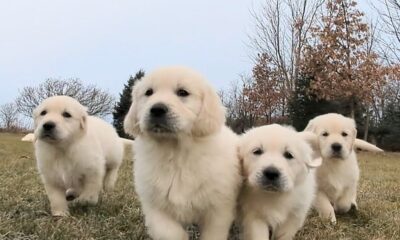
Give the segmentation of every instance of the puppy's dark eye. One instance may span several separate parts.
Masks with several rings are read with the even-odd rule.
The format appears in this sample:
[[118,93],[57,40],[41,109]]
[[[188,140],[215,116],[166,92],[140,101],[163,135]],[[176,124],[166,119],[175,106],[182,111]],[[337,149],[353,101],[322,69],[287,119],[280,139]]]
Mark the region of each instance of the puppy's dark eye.
[[145,93],[146,96],[151,96],[153,93],[153,89],[149,88],[151,89],[148,89]]
[[330,135],[326,132],[325,132],[321,135],[325,137],[329,136]]
[[70,113],[66,112],[63,112],[62,116],[63,114],[63,117],[67,118],[71,118],[72,117]]
[[349,135],[345,132],[341,132],[343,133],[341,134],[344,138],[345,137]]
[[187,97],[189,94],[189,92],[184,89],[178,89],[177,91],[177,95],[180,97]]
[[290,152],[286,151],[285,151],[283,155],[286,159],[290,160],[294,158],[292,154]]
[[251,152],[255,155],[261,155],[265,152],[260,148],[257,148],[255,149]]
[[48,112],[44,110],[39,114],[42,116],[46,115],[47,113]]

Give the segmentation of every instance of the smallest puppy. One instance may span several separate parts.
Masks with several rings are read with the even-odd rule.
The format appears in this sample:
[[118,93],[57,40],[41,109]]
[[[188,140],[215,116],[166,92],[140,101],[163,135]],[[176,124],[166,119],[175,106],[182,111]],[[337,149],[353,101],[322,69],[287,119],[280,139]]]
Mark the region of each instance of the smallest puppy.
[[314,199],[316,186],[313,168],[318,167],[321,163],[321,158],[312,159],[313,151],[309,143],[316,145],[316,135],[304,132],[299,133],[291,128],[273,124],[252,129],[243,135],[240,140],[239,151],[245,183],[239,198],[239,208],[244,238],[245,240],[264,239],[270,239],[269,233],[270,229],[275,239],[292,239],[302,226]]
[[103,185],[105,190],[112,190],[117,179],[118,172],[123,156],[123,143],[112,126],[100,119],[87,114],[86,108],[73,98],[65,96],[54,96],[44,100],[33,112],[35,125],[35,153],[39,172],[41,176],[50,202],[52,216],[68,216],[68,201],[76,200],[82,203],[96,204]]

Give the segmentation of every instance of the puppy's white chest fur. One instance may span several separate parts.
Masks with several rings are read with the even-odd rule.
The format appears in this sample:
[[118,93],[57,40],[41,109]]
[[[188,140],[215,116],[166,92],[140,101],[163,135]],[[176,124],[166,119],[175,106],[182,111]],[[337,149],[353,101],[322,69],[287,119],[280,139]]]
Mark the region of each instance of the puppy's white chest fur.
[[325,159],[323,164],[317,169],[318,183],[318,189],[322,190],[331,200],[335,201],[350,187],[357,184],[359,176],[359,169],[355,153],[353,151],[346,160],[337,159]]
[[161,146],[154,141],[147,139],[138,138],[135,142],[135,155],[141,157],[135,159],[135,186],[140,198],[142,199],[142,203],[157,206],[181,222],[186,223],[198,222],[205,213],[204,209],[208,209],[217,202],[225,201],[230,202],[234,201],[240,180],[238,166],[238,162],[234,161],[235,157],[235,144],[231,143],[234,139],[228,140],[227,148],[216,148],[215,142],[220,140],[218,136],[212,138],[194,143],[190,140],[177,143],[173,146],[168,143],[164,142]]
[[[86,173],[90,170],[93,163],[89,161],[85,161],[85,159],[101,159],[95,156],[90,156],[86,153],[85,149],[80,149],[82,145],[76,144],[66,151],[61,151],[55,147],[46,143],[38,142],[37,144],[43,146],[37,147],[37,153],[40,157],[38,160],[38,168],[40,172],[46,173],[46,177],[61,188],[65,189],[72,188],[79,192]],[[42,152],[46,152],[46,154],[42,154]],[[96,161],[96,162],[101,163],[101,161]]]

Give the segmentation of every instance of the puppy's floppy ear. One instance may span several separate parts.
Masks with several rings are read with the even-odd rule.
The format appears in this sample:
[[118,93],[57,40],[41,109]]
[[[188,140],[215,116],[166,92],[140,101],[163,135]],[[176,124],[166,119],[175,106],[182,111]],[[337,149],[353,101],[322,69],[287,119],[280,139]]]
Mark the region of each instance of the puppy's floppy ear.
[[239,160],[239,164],[241,176],[244,178],[247,178],[248,177],[248,173],[245,171],[244,164],[244,153],[243,153],[241,148],[240,145],[242,144],[238,144],[236,150],[237,148],[237,156]]
[[313,151],[313,152],[310,156],[309,155],[310,159],[306,159],[306,165],[310,168],[314,168],[319,167],[322,163],[322,159],[320,156],[320,152],[318,139],[317,135],[311,132],[308,132],[304,131],[298,133],[302,139],[304,139],[311,147]]
[[36,130],[36,128],[38,124],[37,118],[39,114],[39,106],[38,106],[32,111],[32,115],[34,120],[34,127]]
[[207,136],[217,131],[224,125],[225,121],[225,110],[219,97],[215,91],[209,86],[206,86],[202,95],[202,103],[200,111],[193,125],[192,130],[192,134],[197,137]]
[[355,142],[357,135],[356,123],[354,119],[348,118],[350,120],[352,127],[352,136],[351,136],[352,138],[351,145],[350,149],[354,149],[355,147]]
[[137,85],[133,87],[133,89],[131,97],[132,99],[132,103],[127,114],[126,115],[124,119],[123,128],[124,126],[124,131],[128,134],[132,136],[136,136],[140,134],[140,130],[139,123],[138,115],[137,102],[139,98],[139,87],[137,82]]
[[87,119],[88,115],[87,111],[87,107],[82,106],[81,111],[80,124],[80,128],[83,130],[85,130],[87,126]]
[[308,168],[316,168],[320,166],[321,166],[322,162],[323,161],[321,157],[313,157],[308,161],[306,161],[306,164]]
[[379,148],[372,144],[360,139],[355,139],[354,143],[354,147],[357,151],[357,149],[368,151],[375,152],[383,152],[383,150]]
[[316,128],[315,124],[315,120],[313,119],[311,119],[308,123],[306,127],[303,131],[314,132],[315,132]]
[[312,132],[304,131],[302,132],[298,132],[298,135],[308,143],[310,144],[311,148],[315,151],[319,151],[319,144],[317,135]]

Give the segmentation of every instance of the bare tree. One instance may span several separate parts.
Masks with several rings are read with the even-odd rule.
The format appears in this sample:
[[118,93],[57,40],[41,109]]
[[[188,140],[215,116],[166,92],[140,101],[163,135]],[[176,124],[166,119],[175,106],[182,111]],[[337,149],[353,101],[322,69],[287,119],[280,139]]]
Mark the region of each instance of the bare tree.
[[231,83],[230,87],[224,91],[220,91],[219,94],[222,100],[223,105],[226,107],[227,111],[226,115],[227,119],[227,125],[231,127],[235,132],[239,133],[243,133],[247,129],[255,125],[256,121],[255,108],[244,93],[243,91],[249,88],[251,81],[250,77],[244,75],[240,75],[240,80]]
[[256,29],[254,34],[250,36],[250,47],[257,53],[252,57],[257,65],[259,58],[259,54],[265,55],[268,61],[267,65],[278,75],[276,80],[282,82],[282,91],[289,95],[294,90],[299,74],[299,68],[302,54],[310,33],[310,30],[316,20],[317,13],[323,4],[325,0],[275,0],[269,1],[265,0],[261,12],[252,11]]
[[32,86],[24,87],[17,98],[16,101],[17,108],[20,113],[28,117],[32,117],[32,111],[46,98],[57,95],[66,95],[74,98],[88,108],[88,113],[91,115],[96,115],[102,117],[112,113],[114,105],[114,97],[109,93],[93,85],[84,85],[80,79],[67,79],[63,80],[57,79],[48,79],[43,83],[42,83],[37,86]]
[[350,114],[353,119],[355,115],[356,104],[363,103],[369,103],[372,101],[374,89],[378,88],[383,81],[382,67],[379,62],[378,55],[372,50],[373,40],[369,26],[363,20],[364,13],[357,9],[357,5],[356,1],[350,0],[328,0],[326,7],[326,12],[322,17],[322,26],[313,29],[313,33],[318,43],[306,48],[304,62],[304,71],[315,79],[311,86],[311,91],[316,94],[321,99],[329,100],[340,99],[346,99],[350,106],[351,112]]
[[17,127],[17,126],[19,122],[18,116],[18,112],[16,107],[15,104],[11,103],[7,103],[0,106],[0,115],[1,125],[3,129],[9,130],[13,128]]
[[381,36],[380,39],[381,47],[380,51],[382,56],[389,64],[398,63],[400,62],[400,0],[381,0],[377,1],[370,1],[378,13],[381,24],[380,25]]

